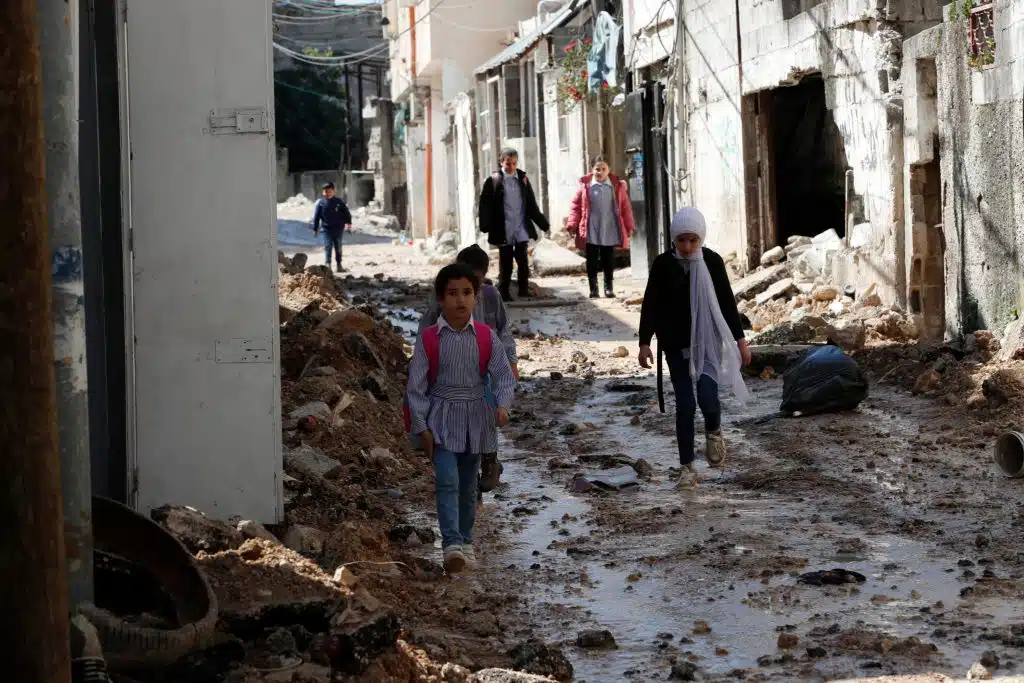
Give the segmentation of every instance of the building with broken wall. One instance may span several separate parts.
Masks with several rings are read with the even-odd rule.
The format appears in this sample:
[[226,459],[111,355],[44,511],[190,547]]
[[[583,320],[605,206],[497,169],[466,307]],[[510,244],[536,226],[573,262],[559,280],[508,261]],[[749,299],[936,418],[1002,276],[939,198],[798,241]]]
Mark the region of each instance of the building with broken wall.
[[820,265],[833,280],[863,288],[877,282],[879,295],[889,303],[904,303],[906,296],[903,256],[903,118],[900,81],[903,40],[942,21],[938,2],[891,2],[879,5],[875,0],[829,0],[821,3],[774,0],[682,0],[682,6],[639,0],[626,20],[626,53],[636,89],[651,80],[661,81],[670,104],[664,125],[667,134],[668,188],[673,206],[691,203],[706,213],[710,227],[709,244],[725,253],[736,252],[749,268],[757,265],[761,253],[795,235],[816,235],[831,229],[847,240],[847,248],[833,250]]
[[1024,60],[1024,1],[1008,0],[966,8],[963,4],[946,6],[947,22],[905,42],[904,73],[906,112],[904,163],[907,203],[905,234],[909,294],[908,305],[932,335],[955,335],[985,328],[1000,331],[1017,317],[1022,305],[1021,255],[1024,250]]

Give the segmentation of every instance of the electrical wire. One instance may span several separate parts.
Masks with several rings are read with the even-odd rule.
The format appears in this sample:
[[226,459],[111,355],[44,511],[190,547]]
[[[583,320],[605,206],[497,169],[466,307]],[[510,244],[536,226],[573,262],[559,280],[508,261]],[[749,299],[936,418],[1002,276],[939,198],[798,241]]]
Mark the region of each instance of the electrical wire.
[[[477,32],[501,32],[514,31],[518,29],[518,24],[510,27],[501,27],[489,28],[469,26],[458,23],[447,18],[440,14],[438,14],[435,18],[443,23],[462,30]],[[451,9],[453,8],[447,7],[445,9]]]
[[[383,43],[377,47],[366,50],[337,57],[318,57],[299,53],[273,41],[273,47],[278,50],[298,61],[317,66],[336,67],[357,64],[377,58],[381,54],[387,51],[388,43]],[[390,37],[390,41],[396,41],[401,37],[411,32],[414,27],[431,15],[444,4],[445,0],[437,0],[439,1],[411,25],[404,30]],[[361,57],[371,52],[375,53],[370,58],[352,60],[353,57]],[[397,49],[388,55],[389,60],[393,58],[397,53]]]

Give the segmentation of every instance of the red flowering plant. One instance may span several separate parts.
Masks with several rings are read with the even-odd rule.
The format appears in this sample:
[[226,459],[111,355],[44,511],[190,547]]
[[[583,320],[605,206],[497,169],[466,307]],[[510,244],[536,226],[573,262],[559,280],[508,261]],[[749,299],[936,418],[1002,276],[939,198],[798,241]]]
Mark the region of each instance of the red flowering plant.
[[571,110],[586,97],[589,91],[587,73],[587,57],[591,47],[591,38],[577,38],[564,47],[560,65],[562,69],[562,73],[557,84],[557,96],[563,103],[566,111]]

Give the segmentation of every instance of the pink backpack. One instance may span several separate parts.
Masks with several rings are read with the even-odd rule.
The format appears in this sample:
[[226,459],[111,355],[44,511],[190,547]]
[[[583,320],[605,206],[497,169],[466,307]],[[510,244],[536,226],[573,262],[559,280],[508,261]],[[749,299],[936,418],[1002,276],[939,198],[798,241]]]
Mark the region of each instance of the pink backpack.
[[[428,360],[428,381],[430,385],[434,384],[438,375],[440,339],[438,325],[434,324],[424,329],[422,336],[422,341]],[[474,324],[479,354],[479,366],[481,377],[486,377],[491,354],[491,327],[484,323],[474,320]],[[407,394],[403,401],[403,416],[405,429],[408,434],[411,429],[411,416]]]

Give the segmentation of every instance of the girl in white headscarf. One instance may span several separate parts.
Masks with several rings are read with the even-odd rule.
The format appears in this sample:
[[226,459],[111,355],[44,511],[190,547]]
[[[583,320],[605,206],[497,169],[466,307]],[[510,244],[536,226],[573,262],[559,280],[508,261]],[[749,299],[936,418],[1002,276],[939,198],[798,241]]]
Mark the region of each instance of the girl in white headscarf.
[[[660,407],[665,412],[661,378],[661,354],[667,358],[677,404],[677,437],[681,469],[678,488],[692,489],[698,482],[694,461],[694,419],[698,404],[705,419],[706,455],[709,466],[720,467],[728,454],[721,430],[720,386],[729,389],[742,401],[746,401],[747,393],[740,371],[741,365],[750,364],[750,354],[723,259],[720,255],[703,245],[707,230],[704,217],[697,209],[688,207],[675,212],[670,227],[673,248],[656,258],[651,267],[641,311],[639,363],[647,369],[654,357],[650,346],[652,337],[658,336],[658,386]],[[693,389],[695,380],[697,393],[695,401]]]

